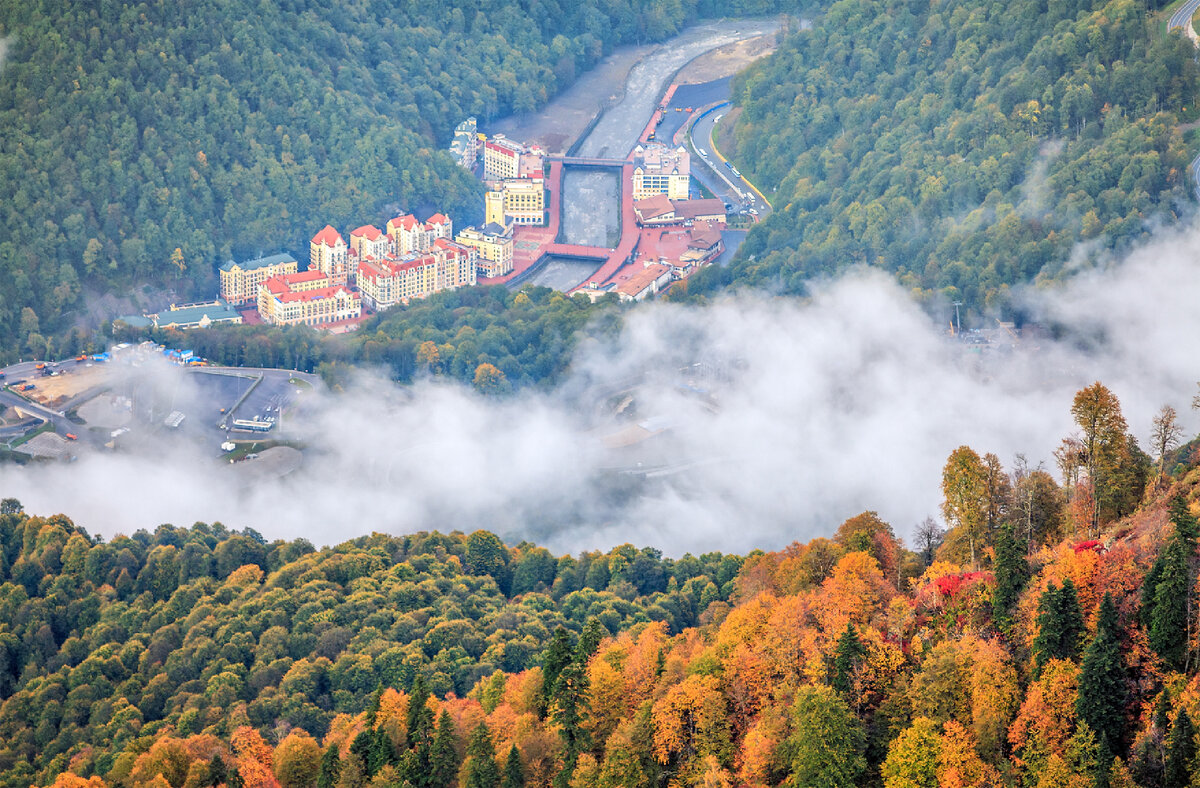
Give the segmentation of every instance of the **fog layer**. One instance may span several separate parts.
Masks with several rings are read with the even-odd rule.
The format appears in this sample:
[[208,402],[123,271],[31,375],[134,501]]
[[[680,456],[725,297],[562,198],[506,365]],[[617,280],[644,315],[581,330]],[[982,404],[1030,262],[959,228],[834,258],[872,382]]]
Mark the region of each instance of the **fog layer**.
[[1154,412],[1163,404],[1175,405],[1190,438],[1196,415],[1187,408],[1200,374],[1200,278],[1195,274],[1200,232],[1194,229],[1161,237],[1109,269],[1081,274],[1062,287],[1025,293],[1032,320],[1053,329],[1004,353],[955,342],[894,281],[878,271],[859,271],[814,286],[811,301],[799,302],[742,294],[701,309],[654,303],[631,310],[618,343],[581,347],[571,377],[551,395],[520,393],[505,402],[486,399],[458,387],[428,381],[402,391],[378,375],[364,374],[343,394],[311,396],[300,419],[307,448],[302,468],[280,479],[260,479],[179,441],[153,443],[134,452],[84,455],[75,464],[0,469],[0,493],[17,497],[34,513],[64,512],[90,531],[108,534],[200,520],[256,529],[269,538],[305,537],[322,546],[365,533],[490,528],[513,543],[527,537],[558,551],[604,548],[627,541],[677,555],[687,551],[772,549],[832,532],[846,517],[873,508],[903,535],[940,505],[940,472],[947,455],[962,443],[1011,463],[1017,452],[1055,472],[1050,451],[1073,430],[1068,407],[1077,388],[1099,379],[1118,394],[1131,429],[1145,444]]

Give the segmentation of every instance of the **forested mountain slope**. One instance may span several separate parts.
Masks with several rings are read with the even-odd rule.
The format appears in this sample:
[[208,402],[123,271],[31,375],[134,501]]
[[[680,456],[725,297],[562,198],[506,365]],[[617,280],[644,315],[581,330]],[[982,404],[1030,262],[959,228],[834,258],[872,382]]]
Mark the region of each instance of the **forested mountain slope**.
[[1172,219],[1191,198],[1186,166],[1190,158],[1175,124],[1185,110],[1193,117],[1198,93],[1194,46],[1182,35],[1158,32],[1143,3],[1126,0],[939,0],[839,0],[817,16],[812,30],[792,35],[775,54],[742,74],[734,84],[735,103],[743,110],[736,127],[736,160],[772,201],[776,210],[749,237],[730,272],[711,270],[692,289],[702,292],[725,280],[801,293],[805,279],[862,263],[884,267],[917,292],[965,301],[970,311],[1003,306],[1010,284],[1060,276],[1077,241],[1094,241],[1101,250],[1143,236],[1151,219]]
[[166,527],[98,543],[62,517],[27,517],[7,500],[0,521],[0,784],[14,788],[49,782],[71,762],[106,775],[123,749],[166,731],[229,734],[242,722],[267,730],[283,725],[323,735],[337,714],[361,712],[378,686],[410,687],[418,674],[435,693],[465,695],[479,679],[498,669],[516,671],[535,665],[556,627],[579,632],[590,619],[605,632],[619,632],[638,622],[661,621],[669,633],[697,624],[708,607],[729,598],[742,559],[718,554],[663,560],[657,551],[623,546],[610,551],[563,558],[525,542],[509,550],[491,533],[367,537],[317,552],[305,541],[265,543],[255,532],[231,532],[220,526]]
[[696,13],[770,12],[763,2],[733,3],[588,1],[408,2],[323,3],[305,0],[74,3],[67,0],[0,0],[0,195],[0,359],[47,352],[46,341],[69,325],[88,292],[148,284],[174,286],[186,295],[189,281],[202,283],[205,296],[215,289],[214,267],[232,256],[287,249],[303,255],[313,231],[328,222],[340,227],[379,219],[386,210],[447,210],[462,224],[479,218],[481,186],[441,152],[454,125],[470,114],[486,119],[536,107],[618,43],[662,39]]
[[1022,464],[1007,473],[995,456],[961,446],[949,455],[943,476],[945,535],[931,521],[918,529],[913,553],[873,511],[851,517],[828,537],[739,558],[714,554],[670,560],[630,546],[558,559],[529,543],[506,549],[491,533],[365,537],[319,553],[304,541],[266,543],[253,532],[232,533],[219,526],[170,527],[98,544],[60,517],[27,517],[11,499],[0,507],[0,784],[128,788],[453,788],[662,788],[679,785],[926,788],[1024,786],[1185,788],[1200,776],[1194,720],[1200,715],[1200,646],[1196,639],[1200,449],[1168,440],[1154,448],[1161,479],[1130,438],[1116,398],[1099,383],[1078,392],[1071,411],[1092,454],[1079,466],[1064,455],[1065,484]]

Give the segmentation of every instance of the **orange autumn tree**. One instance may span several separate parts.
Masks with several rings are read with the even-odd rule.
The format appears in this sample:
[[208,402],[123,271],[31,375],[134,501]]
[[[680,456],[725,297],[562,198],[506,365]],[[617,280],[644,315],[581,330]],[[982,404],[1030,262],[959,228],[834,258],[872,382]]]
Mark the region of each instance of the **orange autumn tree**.
[[243,726],[236,729],[231,737],[230,744],[236,756],[236,766],[245,788],[280,788],[273,771],[273,754],[271,749],[255,728]]

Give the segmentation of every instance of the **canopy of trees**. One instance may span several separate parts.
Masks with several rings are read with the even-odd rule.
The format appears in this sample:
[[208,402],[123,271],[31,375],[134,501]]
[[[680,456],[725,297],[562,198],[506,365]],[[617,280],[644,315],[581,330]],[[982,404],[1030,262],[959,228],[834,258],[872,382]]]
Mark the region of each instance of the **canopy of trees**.
[[1174,216],[1176,203],[1190,198],[1186,168],[1190,158],[1176,125],[1179,114],[1195,112],[1198,73],[1192,44],[1182,35],[1158,33],[1143,3],[1121,0],[909,2],[905,0],[838,0],[816,19],[812,30],[793,34],[773,57],[761,61],[734,80],[734,102],[740,107],[733,158],[774,204],[775,211],[750,234],[731,269],[707,269],[689,287],[694,295],[729,282],[803,293],[805,280],[859,264],[883,267],[918,295],[965,302],[968,311],[1005,307],[1010,284],[1061,276],[1076,243],[1093,240],[1087,251],[1098,253],[1148,233],[1148,219]]
[[692,0],[632,4],[607,0],[475,3],[458,0],[431,5],[412,2],[323,3],[309,0],[71,3],[58,0],[0,0],[0,205],[0,359],[53,353],[55,339],[79,317],[88,291],[111,292],[147,284],[209,295],[215,290],[215,266],[229,259],[282,249],[303,254],[314,231],[328,222],[340,227],[385,219],[396,211],[446,211],[467,224],[482,217],[482,186],[442,151],[455,125],[470,114],[486,121],[511,112],[531,111],[620,43],[654,41],[671,35],[698,13],[771,13],[762,0],[723,4]]

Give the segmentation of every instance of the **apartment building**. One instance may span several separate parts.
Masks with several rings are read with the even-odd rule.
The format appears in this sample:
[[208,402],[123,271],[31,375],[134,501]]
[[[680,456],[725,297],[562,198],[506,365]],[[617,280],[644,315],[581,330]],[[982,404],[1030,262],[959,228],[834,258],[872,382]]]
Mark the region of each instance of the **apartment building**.
[[277,326],[306,325],[318,328],[361,317],[361,300],[359,294],[342,284],[338,284],[324,271],[311,269],[307,271],[273,277],[260,284],[258,296],[258,311],[264,322]]
[[284,274],[297,273],[298,263],[290,254],[282,253],[241,262],[229,261],[220,266],[220,296],[226,303],[237,305],[256,300],[259,285],[268,278]]
[[478,277],[493,278],[505,275],[513,271],[513,224],[502,225],[495,223],[487,223],[481,228],[468,227],[458,233],[455,240],[460,245],[473,248],[477,251],[476,271]]

